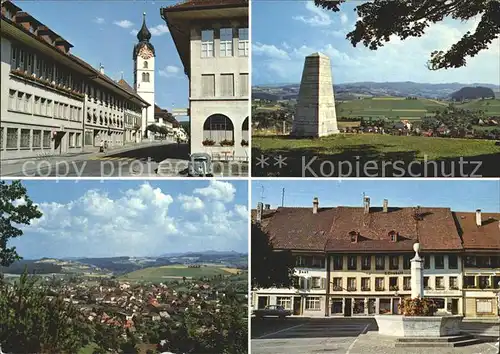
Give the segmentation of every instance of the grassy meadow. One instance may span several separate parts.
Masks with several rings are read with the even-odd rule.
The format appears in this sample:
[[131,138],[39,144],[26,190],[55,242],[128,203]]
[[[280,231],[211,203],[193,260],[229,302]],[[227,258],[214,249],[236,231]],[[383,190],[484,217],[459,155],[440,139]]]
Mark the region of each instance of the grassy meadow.
[[222,275],[227,276],[233,275],[243,271],[235,268],[230,268],[214,266],[202,266],[199,268],[194,268],[183,265],[169,265],[167,266],[153,267],[141,269],[121,276],[119,280],[128,281],[162,282],[166,282],[170,280],[175,280],[182,279],[182,277],[191,278],[210,277]]

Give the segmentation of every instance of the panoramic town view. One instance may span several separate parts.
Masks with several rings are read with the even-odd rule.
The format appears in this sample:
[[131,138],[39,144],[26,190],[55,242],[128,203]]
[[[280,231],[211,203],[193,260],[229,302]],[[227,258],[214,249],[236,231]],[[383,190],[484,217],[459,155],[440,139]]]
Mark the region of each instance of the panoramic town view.
[[31,177],[71,177],[94,176],[112,177],[135,176],[167,177],[174,176],[243,176],[248,174],[249,146],[249,64],[248,0],[236,0],[208,3],[201,1],[151,1],[116,3],[107,1],[97,2],[39,2],[1,0],[1,95],[2,99],[0,141],[2,176]]
[[82,354],[113,353],[248,353],[248,239],[247,182],[197,181],[142,182],[138,181],[30,181],[0,181],[0,208],[2,233],[0,239],[0,353],[75,353]]
[[391,1],[352,2],[318,0],[290,2],[255,1],[252,5],[252,172],[254,176],[289,177],[496,177],[500,175],[500,45],[497,19],[499,12],[497,1],[462,2],[458,1],[431,1],[427,2]]
[[254,180],[252,184],[251,275],[251,352],[258,354],[285,353],[373,353],[396,354],[443,353],[494,354],[499,352],[500,272],[500,186],[497,180],[409,181],[320,180],[315,182],[296,180]]

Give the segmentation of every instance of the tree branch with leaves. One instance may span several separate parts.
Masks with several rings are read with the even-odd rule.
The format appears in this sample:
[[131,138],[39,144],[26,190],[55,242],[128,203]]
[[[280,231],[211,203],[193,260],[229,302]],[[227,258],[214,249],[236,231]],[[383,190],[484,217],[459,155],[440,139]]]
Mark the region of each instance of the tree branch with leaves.
[[9,266],[16,261],[22,259],[17,252],[15,247],[8,247],[8,243],[9,239],[21,237],[24,233],[18,226],[25,225],[29,225],[34,219],[38,219],[42,217],[42,213],[28,196],[26,188],[21,183],[21,181],[13,181],[9,184],[2,180],[0,183],[0,265],[5,267]]
[[[473,57],[483,50],[487,50],[489,46],[500,34],[500,2],[491,0],[386,0],[374,0],[357,6],[355,10],[360,19],[356,22],[355,29],[348,33],[346,37],[354,47],[360,43],[372,50],[376,50],[389,41],[391,36],[398,36],[402,41],[410,37],[421,37],[430,25],[440,22],[447,18],[463,21],[468,21],[480,15],[480,20],[474,33],[466,32],[461,39],[445,51],[441,50],[433,51],[427,65],[430,70],[434,70],[465,67],[468,58]],[[346,0],[314,0],[315,5],[334,12],[340,11],[341,4]]]

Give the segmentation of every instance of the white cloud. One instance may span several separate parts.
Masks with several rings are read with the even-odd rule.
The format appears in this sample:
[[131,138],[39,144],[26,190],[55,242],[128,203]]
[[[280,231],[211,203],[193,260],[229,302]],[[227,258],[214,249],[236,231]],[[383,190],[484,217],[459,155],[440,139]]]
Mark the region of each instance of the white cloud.
[[104,18],[98,17],[97,17],[92,21],[98,24],[104,24],[105,22]]
[[211,180],[209,186],[205,188],[199,188],[194,190],[194,193],[204,196],[211,199],[221,201],[227,203],[233,201],[234,197],[236,191],[234,186],[230,183],[221,181]]
[[202,200],[200,198],[193,196],[184,195],[180,195],[177,199],[183,203],[181,207],[183,210],[188,211],[201,210],[204,208],[204,204]]
[[31,225],[23,227],[25,234],[11,243],[26,257],[96,257],[126,255],[130,256],[157,255],[171,251],[182,251],[214,249],[246,251],[248,236],[248,214],[244,205],[227,204],[233,201],[236,189],[231,183],[219,181],[211,181],[207,187],[197,189],[191,193],[184,193],[174,198],[168,193],[166,188],[155,188],[147,183],[129,189],[112,196],[104,190],[98,189],[88,190],[80,197],[68,202],[44,202],[37,204],[43,214],[41,218],[33,221]]
[[[465,83],[482,82],[499,84],[498,79],[492,79],[500,77],[500,67],[497,62],[500,54],[500,40],[496,39],[489,46],[488,51],[481,51],[476,57],[467,59],[467,66],[462,68],[436,71],[430,71],[426,68],[426,64],[430,57],[431,52],[435,50],[447,50],[463,36],[468,31],[473,32],[477,26],[478,18],[466,23],[448,19],[443,22],[431,25],[422,37],[412,38],[401,40],[395,36],[391,36],[390,41],[384,43],[384,46],[375,51],[370,50],[361,45],[354,47],[345,39],[345,35],[355,27],[353,23],[351,28],[346,24],[319,30],[315,29],[308,32],[307,36],[316,39],[302,42],[307,44],[294,47],[287,43],[279,45],[268,43],[258,43],[260,50],[253,63],[257,77],[256,82],[300,82],[301,75],[305,56],[317,51],[324,53],[330,57],[333,71],[334,83],[361,81],[410,81],[435,83],[440,82],[461,82]],[[331,36],[314,36],[318,32]],[[268,77],[273,77],[273,81],[269,81]],[[337,38],[332,40],[331,35]]]
[[310,16],[294,16],[293,19],[299,21],[304,22],[304,23],[314,27],[324,26],[328,26],[332,24],[332,20],[329,14],[325,10],[314,5],[314,1],[308,1],[306,4],[306,9],[311,13]]
[[180,72],[180,68],[176,66],[171,65],[167,65],[163,70],[159,70],[159,75],[163,77],[173,77],[177,76]]
[[136,36],[138,34],[139,30],[134,28],[130,31],[130,33],[131,35]]
[[236,206],[235,204],[235,210],[236,214],[240,216],[240,217],[245,219],[248,218],[248,213],[247,206],[243,205],[241,205],[237,204]]
[[265,56],[267,57],[279,59],[289,59],[289,57],[288,53],[284,50],[280,49],[274,45],[270,45],[259,43],[261,42],[257,42],[252,45],[252,54]]
[[127,20],[122,20],[118,21],[114,21],[113,23],[118,26],[122,28],[129,28],[133,26],[134,25],[131,21]]
[[340,15],[341,24],[347,24],[349,20],[347,14],[345,12],[341,12]]
[[168,26],[164,24],[160,24],[156,26],[148,29],[150,30],[152,36],[160,36],[164,34],[169,32],[168,27]]

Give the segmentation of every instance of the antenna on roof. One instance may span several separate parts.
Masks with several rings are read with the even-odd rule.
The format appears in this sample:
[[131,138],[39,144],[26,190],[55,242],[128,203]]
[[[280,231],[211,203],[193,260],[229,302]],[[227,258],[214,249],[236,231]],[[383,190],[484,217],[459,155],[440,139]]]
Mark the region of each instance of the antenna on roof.
[[265,198],[264,195],[265,189],[264,185],[261,185],[261,201],[262,203]]
[[124,73],[125,72],[121,71],[121,80],[125,79],[124,78]]

